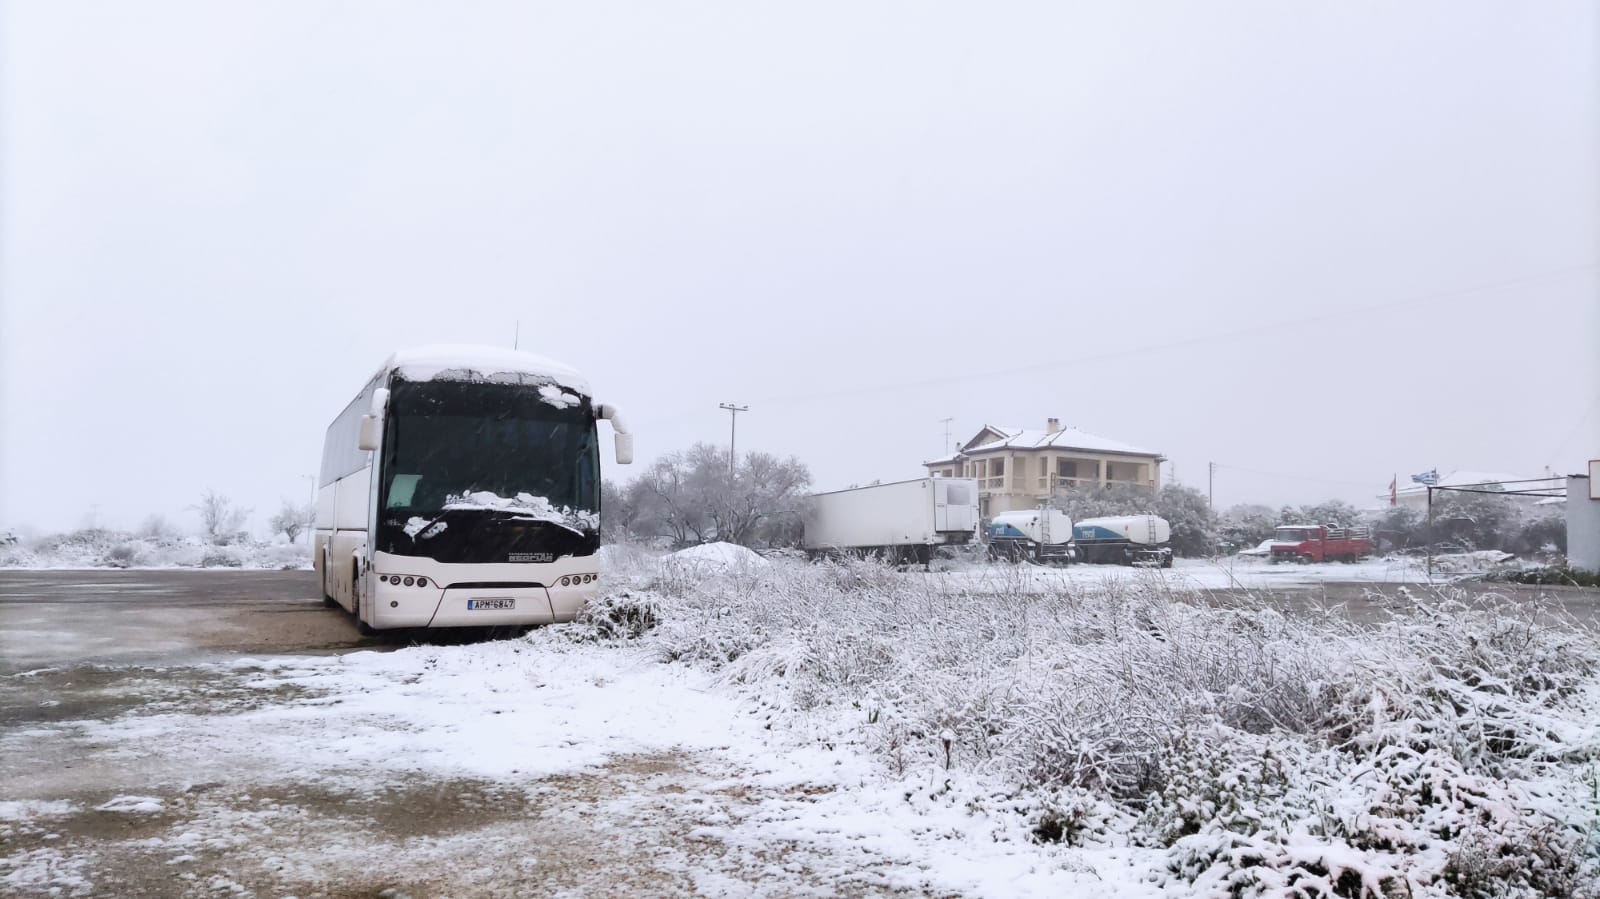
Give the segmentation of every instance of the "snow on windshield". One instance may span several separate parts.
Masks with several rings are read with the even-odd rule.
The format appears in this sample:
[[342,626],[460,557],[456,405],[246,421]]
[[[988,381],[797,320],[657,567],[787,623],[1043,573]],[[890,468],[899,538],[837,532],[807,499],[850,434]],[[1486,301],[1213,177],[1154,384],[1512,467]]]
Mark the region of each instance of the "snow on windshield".
[[580,398],[574,394],[556,385],[544,385],[539,388],[539,395],[544,402],[559,409],[565,409],[577,405],[581,402]]
[[546,498],[522,492],[512,497],[504,497],[490,491],[474,491],[448,495],[443,510],[448,511],[477,509],[513,512],[521,517],[550,522],[580,534],[599,529],[599,516],[595,512],[579,510],[563,506],[558,508]]
[[447,522],[441,521],[435,521],[429,527],[430,519],[413,515],[406,523],[404,530],[408,537],[418,539],[419,532],[421,532],[421,539],[432,539],[447,529]]

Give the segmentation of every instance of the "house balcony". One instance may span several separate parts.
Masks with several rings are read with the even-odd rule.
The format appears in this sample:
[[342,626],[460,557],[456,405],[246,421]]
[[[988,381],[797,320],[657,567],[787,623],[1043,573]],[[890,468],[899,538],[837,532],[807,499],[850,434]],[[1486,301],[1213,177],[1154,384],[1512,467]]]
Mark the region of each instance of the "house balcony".
[[[1079,489],[1093,489],[1103,485],[1099,478],[1081,478],[1057,476],[1016,478],[1001,475],[975,478],[982,493],[989,494],[1004,493],[1034,495],[1044,497]],[[1104,482],[1104,486],[1125,486],[1154,491],[1156,486],[1153,480],[1110,479]]]
[[[1084,478],[1053,476],[1034,478],[1032,488],[1042,494],[1052,495],[1058,492],[1069,491],[1077,489],[1090,489],[1102,486],[1102,482],[1096,478]],[[1104,481],[1104,486],[1131,486],[1153,491],[1155,487],[1154,480],[1114,479]]]

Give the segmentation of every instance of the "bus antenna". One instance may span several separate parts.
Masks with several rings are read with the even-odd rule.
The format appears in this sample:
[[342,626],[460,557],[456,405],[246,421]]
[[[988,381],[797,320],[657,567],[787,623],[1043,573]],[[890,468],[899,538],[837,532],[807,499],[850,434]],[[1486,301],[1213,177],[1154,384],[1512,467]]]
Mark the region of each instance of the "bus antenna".
[[518,349],[520,334],[520,319],[515,320],[514,329],[514,335],[513,348],[514,350]]

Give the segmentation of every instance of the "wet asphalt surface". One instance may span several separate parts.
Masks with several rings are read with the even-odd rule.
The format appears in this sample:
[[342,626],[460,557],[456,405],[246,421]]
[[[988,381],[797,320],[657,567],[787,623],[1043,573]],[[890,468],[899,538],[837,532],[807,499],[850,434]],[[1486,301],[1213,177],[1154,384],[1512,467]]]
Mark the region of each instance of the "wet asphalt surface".
[[0,676],[60,664],[175,662],[198,653],[236,653],[317,650],[365,645],[348,614],[324,608],[313,571],[161,570],[0,570]]

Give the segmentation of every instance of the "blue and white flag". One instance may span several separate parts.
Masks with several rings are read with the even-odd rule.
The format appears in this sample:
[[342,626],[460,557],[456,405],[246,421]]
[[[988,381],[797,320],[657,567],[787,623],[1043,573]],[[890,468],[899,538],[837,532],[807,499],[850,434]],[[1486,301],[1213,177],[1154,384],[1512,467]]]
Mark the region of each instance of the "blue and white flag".
[[1438,471],[1435,469],[1418,474],[1411,475],[1411,481],[1429,486],[1436,486],[1439,480]]

